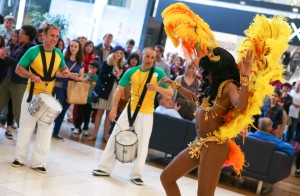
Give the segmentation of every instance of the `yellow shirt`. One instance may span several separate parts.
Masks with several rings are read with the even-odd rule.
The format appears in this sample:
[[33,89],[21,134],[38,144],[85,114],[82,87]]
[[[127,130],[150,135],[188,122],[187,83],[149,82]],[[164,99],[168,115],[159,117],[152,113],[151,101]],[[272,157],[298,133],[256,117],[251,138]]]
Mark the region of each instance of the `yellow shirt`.
[[[136,66],[126,71],[119,82],[120,86],[126,87],[131,81],[131,110],[134,111],[136,107],[143,90],[145,84],[148,76],[150,72],[150,68],[149,70],[141,70],[140,66]],[[141,113],[148,114],[153,114],[154,110],[154,101],[156,93],[155,91],[151,91],[147,90],[146,94],[139,112]],[[150,81],[150,83],[154,84],[158,84],[159,80],[164,77],[166,77],[165,73],[161,68],[155,67],[154,72]],[[167,85],[163,84],[161,85],[163,88],[167,88]]]
[[[40,76],[44,77],[43,66],[40,50],[39,46],[35,46],[31,48],[23,55],[23,56],[19,62],[20,65],[25,68],[28,68],[29,66],[35,70]],[[48,86],[47,86],[45,82],[41,83],[35,83],[34,86],[33,94],[38,94],[42,92],[45,92],[49,94],[52,94],[54,88],[55,82],[55,80],[54,80],[50,82],[49,81]],[[63,55],[59,49],[55,48],[54,47],[55,53],[55,60],[53,70],[51,74],[51,77],[55,75],[58,68],[61,68],[65,66],[64,58]],[[45,51],[45,55],[46,59],[47,69],[49,69],[51,59],[52,55],[52,51],[46,50]],[[26,91],[29,92],[31,80],[29,79],[28,78],[28,83]]]

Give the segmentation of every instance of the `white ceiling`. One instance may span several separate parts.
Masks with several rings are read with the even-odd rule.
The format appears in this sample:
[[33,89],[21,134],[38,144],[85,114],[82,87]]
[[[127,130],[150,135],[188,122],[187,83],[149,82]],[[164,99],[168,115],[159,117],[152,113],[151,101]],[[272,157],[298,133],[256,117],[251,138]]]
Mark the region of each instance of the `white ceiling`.
[[257,1],[261,1],[273,3],[278,4],[283,4],[293,6],[300,6],[300,0],[255,0]]

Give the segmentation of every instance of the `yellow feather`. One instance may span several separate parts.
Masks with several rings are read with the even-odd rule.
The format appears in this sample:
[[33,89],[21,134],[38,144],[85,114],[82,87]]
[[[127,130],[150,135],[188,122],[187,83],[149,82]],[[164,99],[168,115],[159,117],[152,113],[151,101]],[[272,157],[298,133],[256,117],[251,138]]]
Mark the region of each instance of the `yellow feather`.
[[218,45],[212,32],[207,23],[201,18],[190,10],[185,4],[181,3],[175,3],[166,8],[162,13],[163,22],[166,33],[173,43],[175,47],[178,47],[181,43],[183,50],[187,56],[188,59],[193,60],[193,56],[201,57],[202,55],[206,55],[207,48],[213,47],[217,47]]
[[247,50],[253,50],[257,57],[257,61],[253,65],[251,77],[250,78],[249,91],[252,96],[249,96],[247,109],[242,114],[237,111],[231,113],[232,120],[221,127],[219,131],[215,131],[214,134],[224,140],[226,140],[237,136],[243,129],[248,127],[248,125],[253,123],[253,115],[262,113],[260,109],[263,104],[264,97],[273,95],[274,87],[270,85],[271,82],[277,80],[282,80],[282,77],[284,70],[280,60],[281,54],[286,50],[289,41],[288,39],[291,33],[291,29],[284,17],[276,16],[270,19],[262,15],[258,15],[254,18],[253,22],[245,33],[247,37],[240,45],[238,51],[238,63],[246,55]]
[[[245,56],[248,50],[252,50],[256,55],[257,59],[252,68],[252,73],[250,77],[248,106],[245,112],[241,113],[237,110],[230,111],[230,116],[228,121],[218,130],[213,133],[222,140],[227,140],[235,137],[244,129],[248,127],[248,125],[253,124],[253,115],[260,114],[264,98],[271,95],[274,89],[269,83],[276,80],[282,80],[284,69],[280,62],[280,57],[287,47],[289,37],[291,33],[291,29],[283,16],[276,16],[270,19],[263,15],[256,15],[252,23],[247,30],[245,30],[246,39],[241,43],[237,52],[238,62]],[[176,47],[181,44],[186,57],[192,60],[194,56],[206,55],[207,47],[217,47],[218,45],[213,34],[208,25],[204,20],[194,13],[183,3],[176,3],[166,8],[162,13],[166,33]]]

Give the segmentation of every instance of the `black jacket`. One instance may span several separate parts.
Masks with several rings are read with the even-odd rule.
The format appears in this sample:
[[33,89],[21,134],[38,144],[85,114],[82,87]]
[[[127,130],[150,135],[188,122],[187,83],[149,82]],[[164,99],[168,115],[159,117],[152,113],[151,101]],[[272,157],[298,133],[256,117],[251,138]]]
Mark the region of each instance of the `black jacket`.
[[113,69],[114,67],[107,64],[107,61],[104,61],[101,67],[101,69],[99,75],[99,80],[95,88],[95,91],[98,95],[98,97],[108,100],[110,94],[114,83],[116,81],[118,81],[116,77],[113,74]]
[[[17,44],[13,49],[10,55],[10,56],[5,57],[5,58],[3,61],[5,65],[3,71],[1,67],[1,71],[0,80],[1,83],[6,74],[8,67],[12,67],[14,71],[11,77],[11,82],[16,83],[28,84],[27,83],[28,78],[23,78],[19,76],[19,75],[15,73],[15,70],[17,66],[19,61],[27,51],[30,48],[36,45],[33,43],[26,43],[21,51],[17,51],[18,48],[20,44]],[[2,60],[0,63],[2,64]],[[3,78],[1,78],[2,76],[3,74]]]

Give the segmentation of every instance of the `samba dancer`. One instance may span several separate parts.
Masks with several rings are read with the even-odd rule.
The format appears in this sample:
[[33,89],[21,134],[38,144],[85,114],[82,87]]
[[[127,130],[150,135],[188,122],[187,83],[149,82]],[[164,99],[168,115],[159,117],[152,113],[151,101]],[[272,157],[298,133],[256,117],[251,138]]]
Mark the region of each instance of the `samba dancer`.
[[[32,152],[30,164],[31,168],[41,173],[46,173],[46,169],[45,169],[47,157],[50,147],[52,132],[52,125],[45,124],[38,121],[29,113],[28,109],[31,100],[33,100],[39,93],[44,92],[52,94],[55,82],[55,75],[57,71],[64,77],[69,77],[69,71],[65,64],[63,55],[59,49],[55,48],[59,37],[60,30],[58,27],[51,25],[47,25],[44,30],[46,36],[43,45],[36,46],[29,49],[24,55],[19,62],[16,69],[17,74],[24,78],[29,78],[27,88],[23,96],[21,108],[20,123],[15,152],[15,159],[12,164],[13,167],[19,167],[25,164],[30,141],[37,123],[36,143]],[[44,48],[45,62],[45,66],[43,63],[43,50]]]
[[[232,139],[236,137],[241,133],[245,136],[248,126],[253,124],[253,116],[259,114],[265,96],[271,96],[274,91],[274,87],[269,85],[274,81],[283,79],[284,69],[281,64],[280,57],[285,50],[291,33],[291,28],[283,17],[275,17],[271,19],[258,15],[254,19],[249,29],[245,31],[247,37],[239,47],[237,55],[239,57],[236,64],[234,57],[226,50],[219,47],[214,36],[207,23],[182,3],[177,3],[170,6],[163,11],[164,25],[167,34],[177,47],[180,43],[184,50],[186,57],[199,65],[203,81],[200,88],[200,93],[196,94],[184,88],[178,83],[166,78],[159,82],[169,84],[188,100],[195,102],[198,106],[196,113],[196,128],[197,136],[193,142],[184,150],[166,167],[161,175],[161,181],[167,195],[176,196],[181,194],[176,181],[181,177],[198,167],[198,190],[197,195],[206,196],[213,196],[220,176],[222,166],[231,166],[237,175],[241,175],[245,161],[245,157],[239,147]],[[197,62],[200,57],[200,63]]]
[[[202,58],[199,65],[202,75],[203,80],[206,84],[205,95],[202,99],[202,104],[196,111],[196,125],[197,137],[194,143],[203,142],[201,146],[197,146],[201,152],[201,159],[191,158],[189,147],[184,150],[166,167],[161,175],[161,180],[167,195],[179,195],[179,189],[176,182],[179,178],[196,168],[199,167],[198,182],[198,195],[213,195],[218,182],[222,167],[228,156],[230,149],[229,140],[225,141],[220,141],[216,136],[209,136],[224,123],[223,118],[233,106],[243,112],[247,106],[249,77],[253,62],[252,59],[252,52],[249,51],[246,59],[240,63],[240,75],[233,57],[229,52],[221,48],[213,49],[214,55],[221,57],[218,62],[214,62],[207,56]],[[183,87],[178,83],[164,77],[160,82],[162,83],[171,84],[172,88],[177,90],[181,94],[190,101],[195,101],[194,93]],[[203,145],[208,145],[208,148],[202,146]]]
[[[155,62],[155,52],[154,48],[149,47],[144,49],[142,54],[143,60],[141,65],[133,67],[126,71],[119,82],[119,84],[113,98],[113,106],[111,111],[109,114],[109,120],[114,121],[117,114],[117,107],[121,96],[124,92],[124,88],[131,82],[131,99],[130,104],[131,116],[134,112],[144,87],[146,85],[147,91],[142,104],[133,125],[135,131],[138,137],[138,148],[137,157],[132,167],[130,174],[130,178],[132,182],[138,185],[143,185],[142,176],[141,172],[146,160],[148,150],[148,146],[153,124],[154,99],[157,91],[164,96],[171,98],[173,91],[169,86],[164,84],[159,86],[157,82],[162,78],[167,76],[161,68],[154,67],[154,72],[149,83],[146,84],[147,78]],[[115,164],[116,160],[114,153],[115,151],[115,136],[121,131],[120,126],[124,130],[129,129],[129,122],[127,112],[128,112],[126,107],[121,114],[117,122],[119,126],[115,126],[110,138],[109,139],[102,156],[98,169],[93,170],[92,173],[97,176],[109,176]]]

